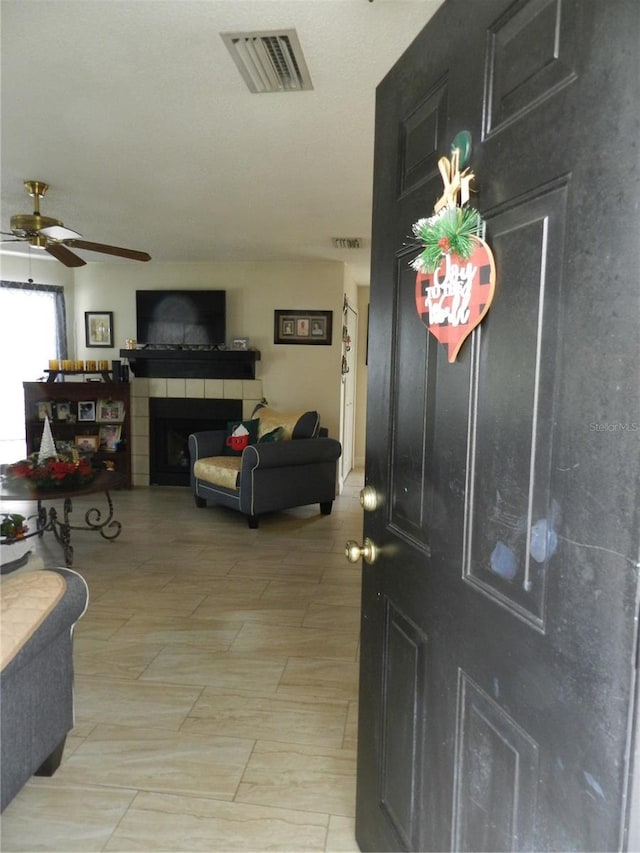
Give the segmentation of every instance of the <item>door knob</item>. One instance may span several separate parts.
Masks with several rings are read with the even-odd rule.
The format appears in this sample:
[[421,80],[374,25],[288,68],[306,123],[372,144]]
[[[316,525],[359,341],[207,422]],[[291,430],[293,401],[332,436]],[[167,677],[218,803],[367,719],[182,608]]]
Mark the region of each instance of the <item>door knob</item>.
[[349,562],[354,563],[358,562],[360,558],[364,559],[366,563],[370,564],[374,563],[378,556],[379,552],[379,548],[367,537],[361,547],[356,541],[352,540],[347,541],[345,547],[345,556]]
[[375,488],[370,485],[366,485],[360,492],[360,503],[364,511],[373,511],[379,507],[379,497]]

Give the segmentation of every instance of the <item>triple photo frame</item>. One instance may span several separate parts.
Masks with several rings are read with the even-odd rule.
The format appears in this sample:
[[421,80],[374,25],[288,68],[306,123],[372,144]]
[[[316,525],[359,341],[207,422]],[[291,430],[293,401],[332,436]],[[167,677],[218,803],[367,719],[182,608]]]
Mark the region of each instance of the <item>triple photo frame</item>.
[[274,310],[274,344],[319,345],[332,345],[332,311],[316,310]]

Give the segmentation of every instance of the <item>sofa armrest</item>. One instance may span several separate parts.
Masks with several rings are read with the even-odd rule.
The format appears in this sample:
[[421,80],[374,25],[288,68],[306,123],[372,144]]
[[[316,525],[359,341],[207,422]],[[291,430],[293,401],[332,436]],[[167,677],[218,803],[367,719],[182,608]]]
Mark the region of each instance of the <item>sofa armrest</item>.
[[341,456],[341,443],[334,439],[325,437],[271,442],[260,444],[250,445],[243,451],[241,473],[258,469],[276,468],[336,461]]
[[239,483],[239,509],[252,519],[267,512],[315,503],[329,507],[335,496],[336,484],[337,461],[341,453],[340,441],[325,437],[278,441],[248,446],[243,452]]
[[226,436],[226,430],[211,430],[197,432],[189,435],[188,442],[191,464],[193,468],[193,463],[199,459],[204,458],[223,455]]
[[70,635],[74,625],[84,614],[87,608],[89,595],[87,584],[83,577],[73,570],[64,568],[55,568],[11,576],[2,582],[2,593],[11,596],[15,584],[17,589],[24,587],[27,593],[31,591],[33,583],[37,584],[38,578],[53,573],[61,575],[64,581],[63,592],[58,601],[27,635],[26,640],[2,670],[2,680],[7,678],[52,645],[56,636],[65,632]]

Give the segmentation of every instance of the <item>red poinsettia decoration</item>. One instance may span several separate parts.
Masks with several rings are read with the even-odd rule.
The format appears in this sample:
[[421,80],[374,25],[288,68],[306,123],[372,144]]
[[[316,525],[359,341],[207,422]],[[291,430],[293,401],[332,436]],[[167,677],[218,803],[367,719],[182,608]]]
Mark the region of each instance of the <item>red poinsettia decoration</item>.
[[69,488],[83,485],[91,481],[96,474],[87,459],[69,460],[57,458],[49,458],[39,464],[36,453],[33,455],[8,467],[8,476],[14,479],[25,480],[39,488]]

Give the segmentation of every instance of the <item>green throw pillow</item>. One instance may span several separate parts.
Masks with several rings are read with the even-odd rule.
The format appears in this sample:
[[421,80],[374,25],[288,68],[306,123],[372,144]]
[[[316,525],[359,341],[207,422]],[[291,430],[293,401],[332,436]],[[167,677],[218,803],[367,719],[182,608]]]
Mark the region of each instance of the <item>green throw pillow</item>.
[[258,439],[258,443],[268,443],[283,440],[284,436],[284,427],[277,427],[263,435]]

